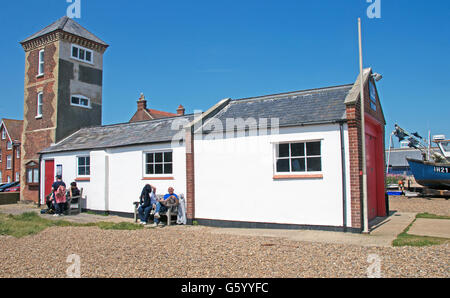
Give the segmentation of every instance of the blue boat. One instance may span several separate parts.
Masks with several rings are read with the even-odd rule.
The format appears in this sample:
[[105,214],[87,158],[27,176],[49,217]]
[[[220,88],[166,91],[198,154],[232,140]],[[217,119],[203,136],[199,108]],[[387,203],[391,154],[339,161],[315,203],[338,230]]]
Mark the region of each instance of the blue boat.
[[417,183],[425,187],[438,190],[450,190],[450,163],[438,163],[430,161],[425,161],[406,158],[409,164],[412,172]]

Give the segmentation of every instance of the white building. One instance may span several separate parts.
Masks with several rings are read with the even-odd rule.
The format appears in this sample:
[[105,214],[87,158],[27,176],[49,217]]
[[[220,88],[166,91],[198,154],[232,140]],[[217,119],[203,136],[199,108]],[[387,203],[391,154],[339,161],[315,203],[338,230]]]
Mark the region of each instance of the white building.
[[[361,133],[359,101],[359,79],[353,84],[236,100],[225,99],[197,117],[190,115],[131,123],[82,129],[59,143],[43,151],[41,155],[41,203],[48,192],[48,186],[56,172],[61,171],[65,182],[77,181],[84,190],[86,204],[85,209],[129,215],[133,210],[132,202],[137,200],[143,186],[148,183],[158,187],[158,193],[165,193],[168,186],[173,186],[176,192],[186,194],[188,222],[196,221],[201,224],[228,227],[296,228],[361,231],[363,218],[362,191]],[[368,178],[368,219],[386,215],[384,188],[384,118],[371,70],[366,68],[364,75],[366,97],[366,139]]]

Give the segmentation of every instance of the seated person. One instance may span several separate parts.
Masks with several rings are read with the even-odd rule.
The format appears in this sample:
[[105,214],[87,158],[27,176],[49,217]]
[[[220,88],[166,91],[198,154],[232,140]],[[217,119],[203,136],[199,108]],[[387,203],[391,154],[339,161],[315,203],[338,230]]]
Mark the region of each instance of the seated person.
[[169,187],[168,192],[169,193],[165,195],[163,199],[161,199],[157,202],[156,207],[154,218],[154,226],[157,226],[160,221],[160,212],[164,212],[167,211],[167,206],[165,206],[169,203],[174,204],[178,204],[179,202],[178,196],[174,193],[174,189],[171,187]]
[[[72,182],[70,185],[69,193],[69,197],[71,198],[80,196],[80,191],[77,186],[76,182]],[[72,202],[76,203],[77,201],[77,199]]]
[[50,195],[46,196],[45,201],[46,204],[48,208],[47,211],[48,214],[52,214],[55,213],[56,208],[55,206],[55,202],[53,198],[53,191]]
[[140,200],[140,207],[138,208],[139,216],[141,224],[147,224],[148,218],[149,220],[150,213],[153,208],[156,208],[156,198],[155,196],[156,188],[150,185],[151,184],[146,184],[148,185],[145,185],[141,193]]

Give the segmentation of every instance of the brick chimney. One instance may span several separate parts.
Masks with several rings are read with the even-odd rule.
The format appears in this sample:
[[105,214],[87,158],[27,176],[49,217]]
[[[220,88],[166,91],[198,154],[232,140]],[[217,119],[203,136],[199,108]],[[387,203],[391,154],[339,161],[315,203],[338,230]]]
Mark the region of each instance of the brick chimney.
[[185,114],[185,108],[181,105],[180,105],[177,110],[177,115],[181,115],[180,116]]
[[140,96],[139,100],[137,102],[138,111],[141,110],[145,110],[147,107],[147,100],[146,102],[145,97],[143,93],[141,93]]

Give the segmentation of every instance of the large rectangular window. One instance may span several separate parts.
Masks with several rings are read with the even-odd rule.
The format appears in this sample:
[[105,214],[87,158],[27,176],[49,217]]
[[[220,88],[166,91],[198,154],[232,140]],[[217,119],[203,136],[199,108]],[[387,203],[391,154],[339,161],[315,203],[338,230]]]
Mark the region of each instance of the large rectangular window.
[[167,151],[163,152],[153,152],[145,153],[144,164],[144,171],[145,175],[169,175],[173,174],[173,166],[172,151]]
[[71,57],[78,60],[92,64],[93,62],[93,51],[87,49],[77,45],[72,45]]
[[291,173],[320,172],[322,171],[321,152],[321,144],[320,140],[315,142],[306,142],[290,143],[276,144],[276,162],[275,167],[276,173]]
[[90,157],[88,156],[80,156],[78,157],[77,158],[77,172],[78,176],[82,177],[85,176],[90,176]]
[[27,176],[26,182],[29,184],[35,184],[39,183],[39,169],[37,168],[27,168],[26,171],[26,178]]
[[38,118],[42,117],[43,107],[43,92],[39,92],[37,98],[37,113],[36,118]]
[[43,75],[44,73],[44,50],[40,50],[42,51],[39,51],[39,56],[38,71],[38,75]]

